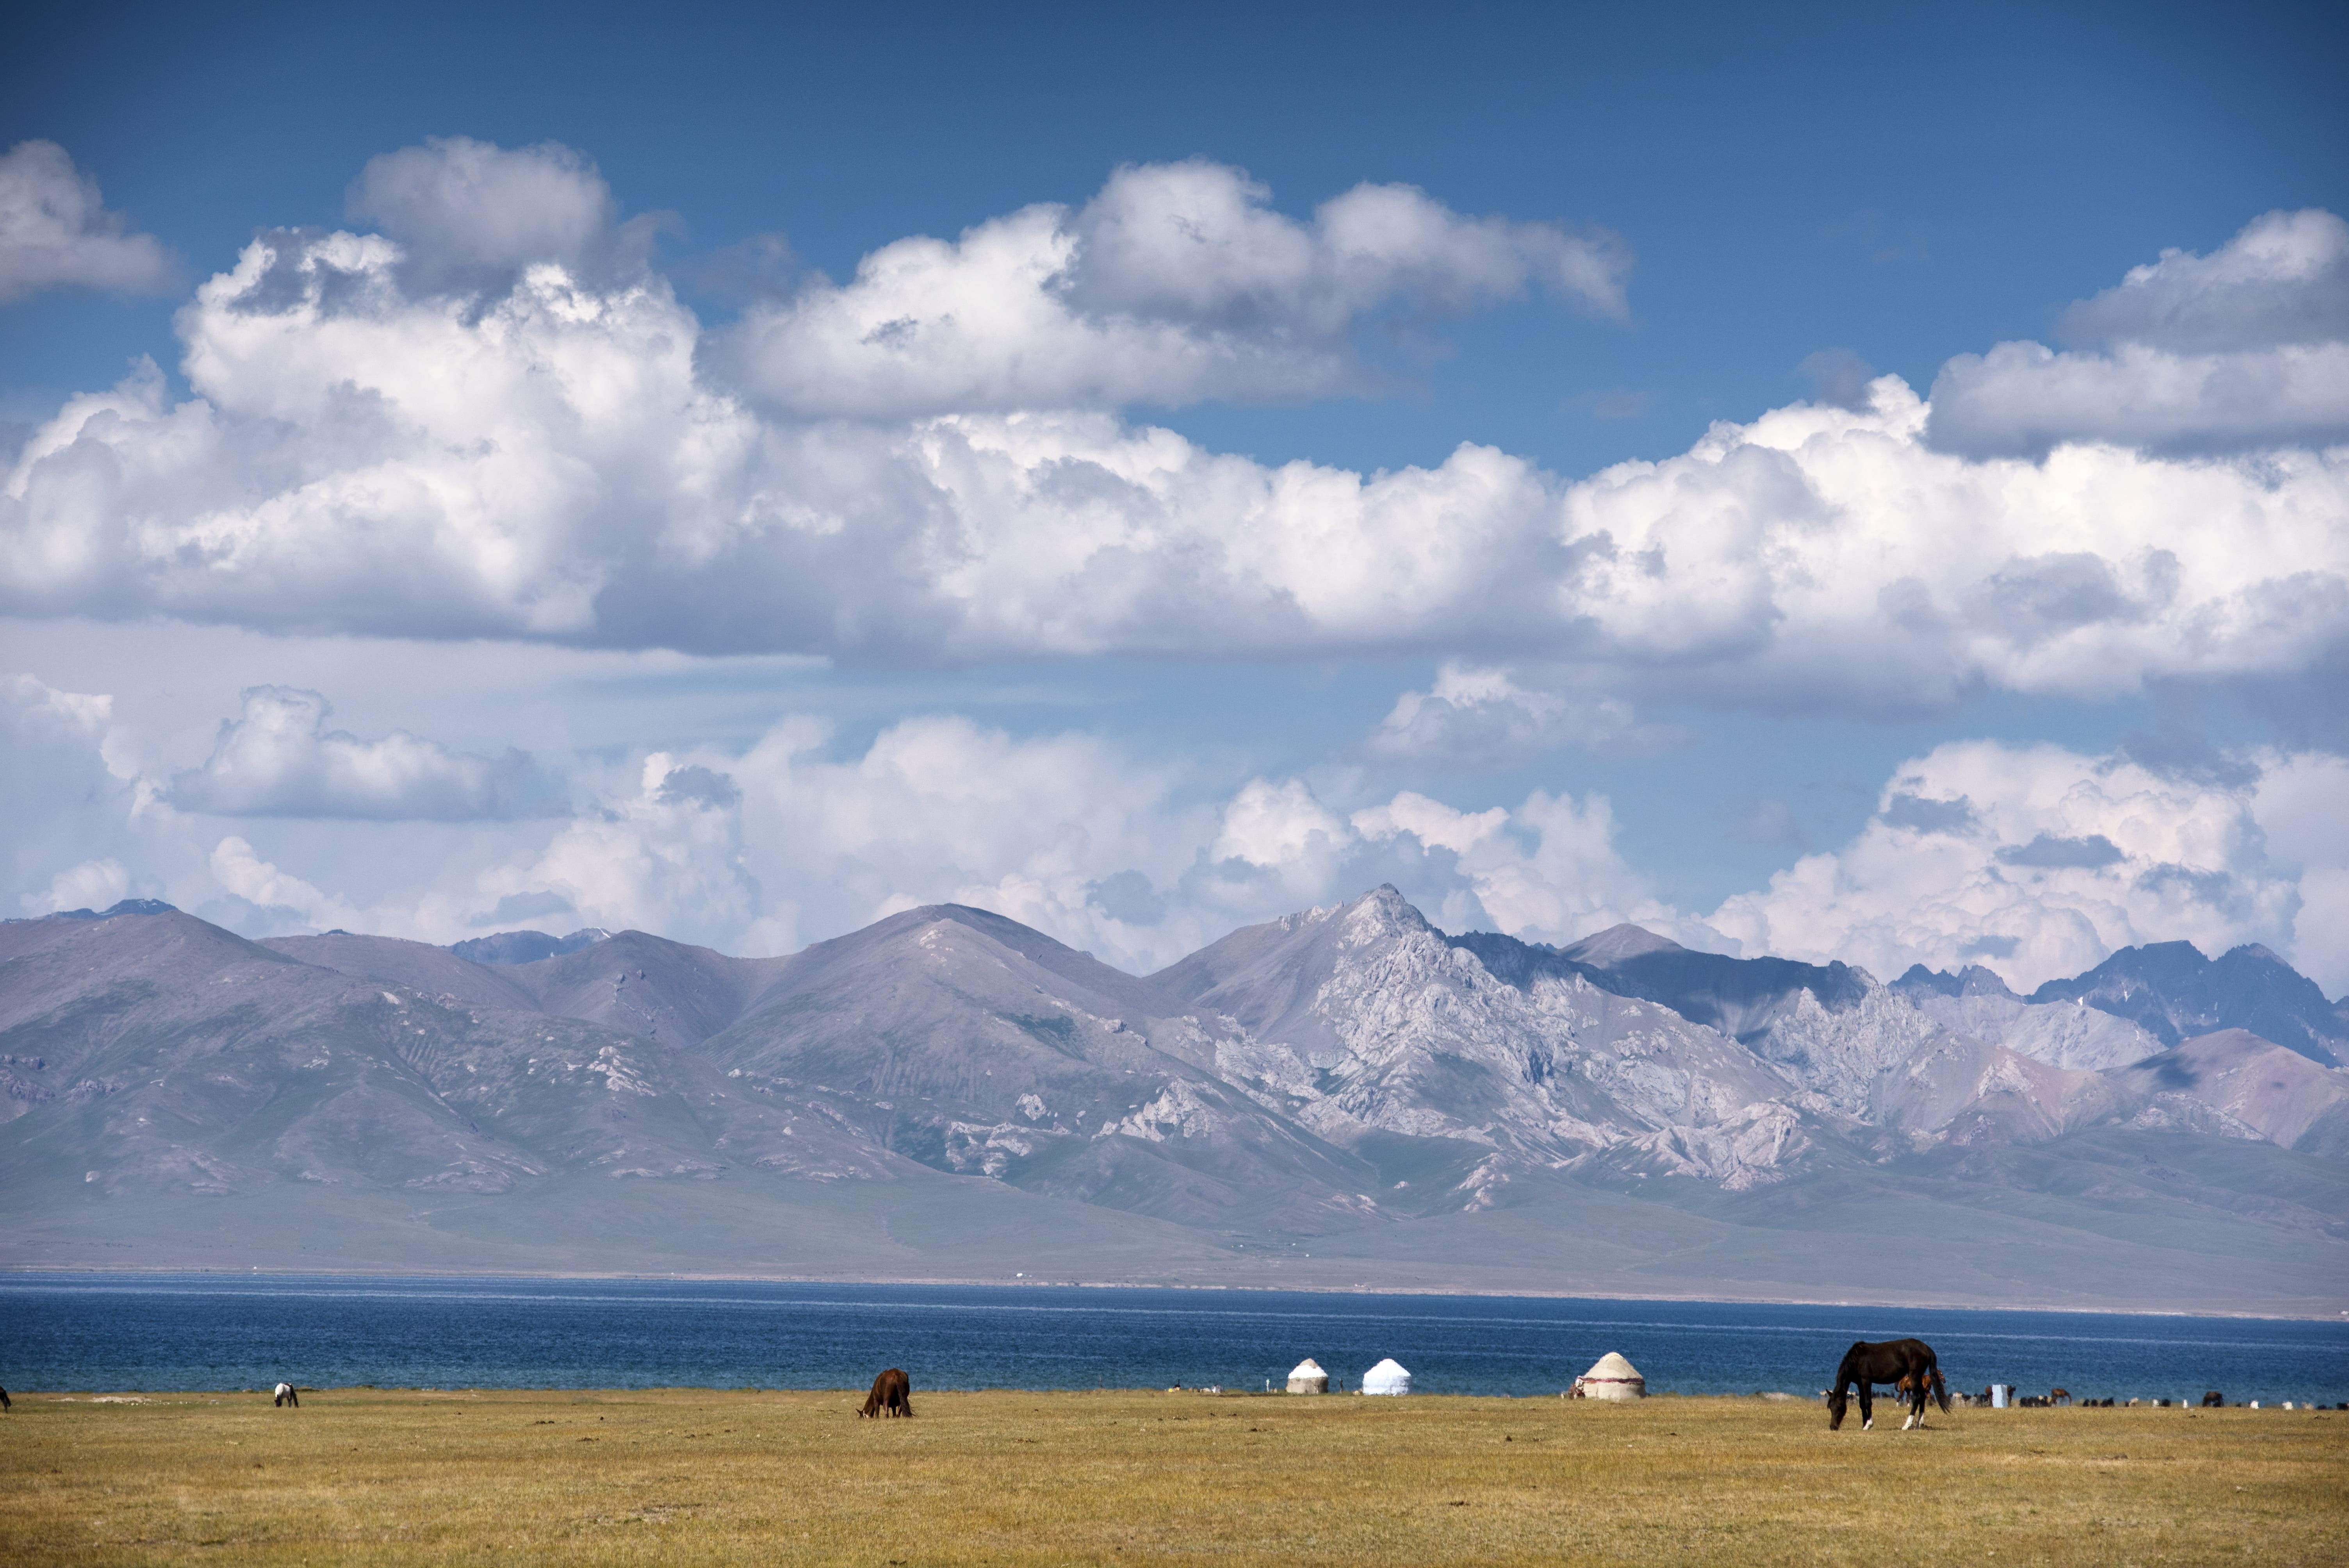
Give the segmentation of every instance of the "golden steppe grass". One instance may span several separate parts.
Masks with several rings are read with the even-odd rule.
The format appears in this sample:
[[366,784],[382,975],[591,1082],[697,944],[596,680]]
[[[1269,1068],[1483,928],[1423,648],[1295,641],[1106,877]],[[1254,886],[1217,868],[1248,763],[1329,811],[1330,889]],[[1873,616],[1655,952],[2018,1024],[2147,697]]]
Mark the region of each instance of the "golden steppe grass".
[[1164,1558],[1268,1563],[1649,1561],[1699,1563],[2349,1562],[2349,1413],[2137,1409],[1936,1410],[1924,1431],[1827,1429],[1817,1403],[1666,1397],[1624,1407],[1547,1398],[1215,1397],[1193,1393],[929,1393],[916,1388],[915,1420],[856,1420],[858,1398],[843,1393],[721,1391],[322,1391],[283,1411],[256,1395],[150,1395],[143,1404],[32,1394],[0,1419],[0,1562],[311,1563],[833,1562],[867,1563],[1061,1563]]

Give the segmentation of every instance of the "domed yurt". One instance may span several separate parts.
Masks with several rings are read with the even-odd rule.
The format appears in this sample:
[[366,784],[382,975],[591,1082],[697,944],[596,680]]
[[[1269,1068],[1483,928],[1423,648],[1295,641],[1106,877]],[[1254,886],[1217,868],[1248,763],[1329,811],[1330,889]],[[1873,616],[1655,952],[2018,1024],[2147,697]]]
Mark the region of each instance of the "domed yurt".
[[1622,1401],[1640,1399],[1645,1397],[1645,1381],[1641,1375],[1620,1353],[1609,1352],[1599,1359],[1587,1373],[1576,1379],[1568,1397]]
[[1329,1387],[1329,1376],[1313,1358],[1309,1357],[1299,1364],[1288,1376],[1286,1391],[1292,1394],[1327,1394]]
[[1381,1360],[1367,1372],[1361,1381],[1360,1392],[1365,1395],[1398,1396],[1408,1395],[1412,1390],[1412,1375],[1392,1357]]

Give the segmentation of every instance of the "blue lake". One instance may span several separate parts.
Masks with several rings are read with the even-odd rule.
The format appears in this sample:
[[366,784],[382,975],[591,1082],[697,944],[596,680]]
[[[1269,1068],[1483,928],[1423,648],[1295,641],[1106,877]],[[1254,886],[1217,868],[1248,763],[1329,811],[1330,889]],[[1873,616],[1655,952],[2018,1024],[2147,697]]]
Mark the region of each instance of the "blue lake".
[[283,1376],[314,1387],[862,1387],[883,1365],[905,1366],[917,1388],[1278,1386],[1291,1366],[1310,1355],[1349,1388],[1381,1357],[1401,1360],[1422,1392],[1552,1397],[1609,1349],[1628,1355],[1657,1392],[1817,1391],[1851,1340],[1917,1336],[1934,1345],[1953,1390],[2005,1381],[2029,1392],[2061,1384],[2078,1397],[2196,1398],[2215,1387],[2230,1399],[2349,1401],[2349,1322],[1651,1301],[1193,1290],[824,1284],[716,1281],[17,1274],[0,1276],[0,1382],[14,1389],[164,1391],[266,1386]]

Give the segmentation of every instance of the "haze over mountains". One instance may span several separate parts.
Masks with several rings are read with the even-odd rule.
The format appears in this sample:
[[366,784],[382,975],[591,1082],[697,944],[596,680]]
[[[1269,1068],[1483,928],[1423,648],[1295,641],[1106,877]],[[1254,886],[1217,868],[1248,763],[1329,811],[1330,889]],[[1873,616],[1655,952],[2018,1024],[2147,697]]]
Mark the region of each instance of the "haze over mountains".
[[2261,947],[2208,958],[2182,942],[2138,948],[2021,998],[1989,971],[1910,972],[1887,985],[1857,967],[1700,954],[1627,925],[1563,948],[1435,929],[1392,887],[1237,932],[1146,979],[1124,974],[1002,916],[951,904],[912,910],[784,958],[740,959],[636,932],[509,933],[450,948],[339,932],[255,943],[151,903],[0,925],[0,1180],[11,1215],[0,1252],[8,1265],[417,1268],[1270,1284],[2337,1313],[2349,1297],[2349,1011]]

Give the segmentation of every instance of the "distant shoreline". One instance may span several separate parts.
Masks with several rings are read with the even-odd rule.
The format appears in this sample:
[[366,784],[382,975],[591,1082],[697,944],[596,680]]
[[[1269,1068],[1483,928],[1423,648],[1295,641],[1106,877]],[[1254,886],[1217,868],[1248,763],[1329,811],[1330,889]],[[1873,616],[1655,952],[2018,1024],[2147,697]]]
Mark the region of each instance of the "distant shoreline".
[[2236,1310],[2186,1310],[2164,1307],[1959,1302],[1928,1303],[1863,1296],[1823,1297],[1677,1294],[1619,1295],[1599,1291],[1427,1287],[1409,1285],[1274,1284],[1059,1278],[1006,1281],[999,1278],[813,1275],[706,1272],[492,1270],[393,1270],[348,1268],[252,1269],[115,1265],[47,1266],[0,1264],[0,1281],[38,1276],[203,1276],[270,1280],[317,1279],[577,1281],[920,1287],[1016,1291],[1038,1289],[1147,1290],[1330,1295],[1626,1302],[1751,1306],[1859,1307],[1902,1311],[1964,1311],[2317,1323],[2349,1321],[2349,1309],[2337,1313],[2267,1313]]

